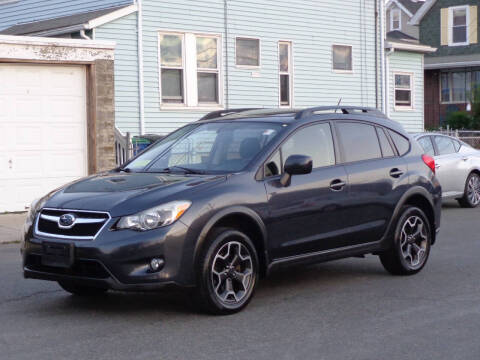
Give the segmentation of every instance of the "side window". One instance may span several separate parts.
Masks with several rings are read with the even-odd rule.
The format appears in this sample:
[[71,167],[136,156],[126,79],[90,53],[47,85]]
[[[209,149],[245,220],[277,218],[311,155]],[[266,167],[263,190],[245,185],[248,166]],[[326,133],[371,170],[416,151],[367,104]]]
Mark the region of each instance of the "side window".
[[456,140],[453,140],[454,145],[456,153],[457,152],[460,150],[461,146],[460,142]]
[[408,152],[410,148],[410,144],[408,139],[394,131],[390,130],[389,129],[389,133],[395,145],[400,156],[404,155]]
[[378,159],[382,157],[379,141],[376,132],[375,127],[367,124],[350,122],[340,122],[338,125],[338,131],[343,147],[345,162],[352,162],[373,159]]
[[306,155],[311,157],[313,161],[313,168],[317,168],[321,167],[330,166],[335,164],[335,155],[333,141],[330,126],[327,122],[306,127],[298,131],[285,142],[281,147],[282,155],[284,162],[291,155]]
[[433,144],[430,136],[427,136],[420,138],[418,141],[421,146],[426,154],[433,157],[435,154]]
[[274,176],[279,175],[282,173],[282,166],[281,161],[280,152],[278,149],[275,153],[265,165],[264,174],[265,178]]
[[439,155],[451,154],[456,152],[455,147],[453,142],[450,138],[441,136],[435,136],[434,138],[438,151]]
[[395,154],[389,141],[383,129],[378,127],[377,128],[377,132],[380,143],[381,148],[383,157],[393,157]]

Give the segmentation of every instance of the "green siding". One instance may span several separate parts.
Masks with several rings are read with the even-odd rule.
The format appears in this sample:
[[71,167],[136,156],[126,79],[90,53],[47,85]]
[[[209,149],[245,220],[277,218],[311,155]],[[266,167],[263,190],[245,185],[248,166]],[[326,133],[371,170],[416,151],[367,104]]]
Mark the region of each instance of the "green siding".
[[478,38],[480,39],[480,4],[479,0],[438,0],[435,4],[426,15],[425,15],[420,24],[420,41],[422,44],[429,45],[438,49],[435,53],[426,55],[428,57],[434,57],[458,55],[479,54],[480,57],[480,43],[466,46],[441,46],[441,9],[455,6],[468,5],[479,5],[478,10],[479,13],[477,18],[479,22],[478,30],[479,34]]
[[131,132],[135,134],[139,132],[139,97],[138,74],[137,29],[137,14],[134,13],[106,24],[95,29],[95,40],[110,40],[116,42],[115,55],[115,92],[116,126],[123,132]]
[[[388,57],[389,65],[389,85],[390,89],[389,94],[389,114],[391,119],[400,122],[408,132],[420,132],[424,131],[424,82],[423,59],[423,54],[396,51]],[[397,73],[412,73],[414,85],[413,97],[414,105],[412,110],[395,110],[394,87],[395,83],[394,74]]]

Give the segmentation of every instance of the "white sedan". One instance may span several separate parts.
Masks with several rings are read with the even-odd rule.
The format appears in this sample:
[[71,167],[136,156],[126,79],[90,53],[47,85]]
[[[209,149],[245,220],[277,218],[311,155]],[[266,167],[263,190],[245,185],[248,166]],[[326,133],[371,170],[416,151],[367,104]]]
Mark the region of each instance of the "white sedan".
[[476,207],[480,204],[480,151],[475,149],[469,145],[455,138],[443,135],[431,133],[414,134],[414,137],[424,149],[425,153],[435,159],[436,169],[436,174],[442,187],[443,198],[452,198],[456,199],[462,207],[467,207],[471,208]]

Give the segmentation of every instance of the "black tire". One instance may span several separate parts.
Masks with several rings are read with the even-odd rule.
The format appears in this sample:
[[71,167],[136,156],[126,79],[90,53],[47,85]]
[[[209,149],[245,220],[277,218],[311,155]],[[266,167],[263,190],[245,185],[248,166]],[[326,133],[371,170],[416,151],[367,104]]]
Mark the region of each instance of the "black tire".
[[58,283],[62,289],[74,295],[79,296],[98,296],[103,294],[107,292],[109,290],[105,288],[94,287],[82,285],[73,282],[65,281],[59,281]]
[[[467,178],[465,185],[463,197],[457,200],[461,207],[466,208],[476,208],[480,203],[480,198],[478,197],[480,194],[478,187],[480,184],[480,176],[476,173],[471,173]],[[475,196],[472,196],[472,191],[474,191]],[[472,185],[475,188],[471,188]]]
[[[432,236],[431,230],[431,226],[424,212],[419,208],[412,206],[404,206],[398,219],[396,226],[392,245],[390,249],[380,254],[381,263],[388,272],[394,275],[412,275],[421,271],[427,262],[430,252]],[[410,230],[414,234],[407,235]],[[420,224],[422,224],[421,230],[419,231]]]
[[[230,228],[218,228],[213,230],[209,236],[198,261],[196,269],[197,275],[197,284],[194,293],[196,303],[206,312],[216,315],[229,315],[240,311],[247,306],[253,296],[259,277],[259,264],[258,257],[255,247],[249,237],[240,231]],[[229,294],[222,300],[219,293]],[[233,254],[237,251],[241,256]]]

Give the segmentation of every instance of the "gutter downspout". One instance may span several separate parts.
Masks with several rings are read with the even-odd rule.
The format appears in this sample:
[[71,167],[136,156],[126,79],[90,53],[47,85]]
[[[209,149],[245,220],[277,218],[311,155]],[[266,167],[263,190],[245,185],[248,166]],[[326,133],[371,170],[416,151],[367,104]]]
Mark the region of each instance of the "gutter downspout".
[[224,0],[224,26],[225,40],[224,44],[225,48],[225,55],[226,59],[225,60],[225,88],[226,86],[225,93],[225,109],[229,109],[229,60],[228,37],[228,0]]
[[[379,71],[378,66],[379,68],[378,55],[378,35],[375,35],[375,63],[376,61],[375,70],[375,79],[376,83],[375,90],[375,95],[376,107],[378,110],[379,104],[379,96],[378,98],[379,90]],[[379,16],[378,0],[375,0],[375,34],[377,34],[379,26],[378,18]]]
[[88,36],[86,35],[85,30],[86,29],[82,29],[81,31],[80,29],[80,36],[82,39],[89,40],[93,40]]
[[381,72],[382,94],[382,110],[386,115],[387,111],[386,102],[388,94],[386,92],[386,65],[385,60],[386,62],[385,53],[385,16],[384,1],[382,0],[380,2],[380,18],[381,46],[380,44],[381,50]]
[[395,48],[390,48],[386,55],[386,60],[385,58],[386,66],[386,75],[387,73],[386,80],[387,95],[386,98],[386,112],[387,117],[390,117],[390,101],[389,97],[390,91],[390,75],[389,77],[390,71],[390,64],[389,57],[395,52]]
[[143,21],[142,0],[136,0],[138,9],[137,12],[137,33],[138,69],[139,77],[138,75],[139,87],[139,127],[140,135],[143,135],[145,132],[145,118],[144,105],[145,101],[144,96],[144,65],[143,42]]

